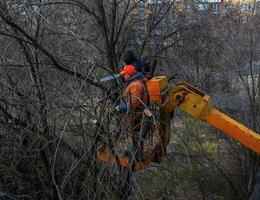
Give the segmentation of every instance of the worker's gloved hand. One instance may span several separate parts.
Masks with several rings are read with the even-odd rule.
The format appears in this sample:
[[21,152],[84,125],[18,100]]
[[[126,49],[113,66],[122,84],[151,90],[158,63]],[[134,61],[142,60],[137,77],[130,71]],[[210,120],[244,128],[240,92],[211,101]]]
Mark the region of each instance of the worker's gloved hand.
[[115,108],[117,111],[122,112],[126,112],[128,108],[126,103],[122,103],[118,104]]

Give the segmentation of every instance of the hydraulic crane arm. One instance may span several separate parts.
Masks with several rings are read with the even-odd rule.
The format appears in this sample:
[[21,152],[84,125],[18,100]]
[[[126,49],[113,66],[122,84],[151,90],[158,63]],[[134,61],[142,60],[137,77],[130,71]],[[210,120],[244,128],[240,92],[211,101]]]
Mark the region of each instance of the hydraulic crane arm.
[[159,106],[160,110],[160,122],[159,120],[160,133],[156,136],[160,136],[159,141],[154,148],[147,151],[145,160],[137,163],[131,164],[131,160],[123,155],[115,153],[116,151],[112,150],[109,145],[105,143],[98,151],[98,160],[106,161],[112,165],[118,163],[123,168],[131,165],[134,170],[139,170],[153,162],[159,162],[166,152],[166,148],[170,140],[172,113],[177,107],[195,118],[206,122],[230,137],[241,143],[256,153],[260,154],[260,135],[251,130],[218,110],[212,107],[210,97],[187,83],[181,83],[169,86],[167,76],[155,76],[146,83],[147,89],[151,105],[154,105],[155,111]]
[[167,76],[157,76],[147,82],[147,87],[151,102],[161,104],[161,115],[162,121],[164,121],[161,125],[166,135],[163,139],[163,144],[165,148],[169,141],[170,121],[169,113],[170,113],[177,107],[196,118],[206,122],[222,132],[227,135],[238,141],[244,145],[248,148],[259,154],[260,152],[260,135],[251,130],[223,113],[212,107],[211,102],[211,98],[207,95],[195,88],[189,84],[185,83],[181,83],[168,87]]
[[222,113],[216,109],[212,108],[209,113],[205,120],[208,123],[222,132],[238,141],[250,149],[254,151],[259,154],[260,154],[260,135],[259,135],[253,131],[236,121],[228,116]]

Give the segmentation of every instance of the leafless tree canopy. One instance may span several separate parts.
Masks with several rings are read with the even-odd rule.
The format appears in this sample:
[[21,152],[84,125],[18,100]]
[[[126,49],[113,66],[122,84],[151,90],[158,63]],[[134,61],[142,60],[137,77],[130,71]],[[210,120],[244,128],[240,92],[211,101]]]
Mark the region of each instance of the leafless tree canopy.
[[144,57],[151,61],[158,59],[157,75],[177,76],[174,82],[187,81],[212,95],[215,106],[256,131],[260,132],[260,53],[260,18],[255,9],[248,13],[242,12],[240,8],[227,3],[217,4],[209,4],[202,10],[197,1],[186,0],[182,1],[100,0],[0,0],[0,162],[0,199],[162,199],[247,199],[252,190],[259,161],[257,156],[209,127],[177,111],[174,119],[172,139],[169,146],[169,154],[160,165],[153,165],[139,172],[133,172],[129,169],[122,169],[97,160],[97,149],[114,133],[123,132],[124,123],[121,116],[115,112],[114,107],[120,100],[123,87],[121,81],[105,83],[100,82],[100,78],[117,72],[124,64],[121,60],[122,54],[127,50],[132,49],[138,57]]

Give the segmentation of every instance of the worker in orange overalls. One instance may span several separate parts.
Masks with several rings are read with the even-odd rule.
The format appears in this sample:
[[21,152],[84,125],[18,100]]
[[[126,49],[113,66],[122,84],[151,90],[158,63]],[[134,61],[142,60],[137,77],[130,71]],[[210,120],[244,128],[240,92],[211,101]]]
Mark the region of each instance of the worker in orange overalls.
[[126,103],[121,103],[115,107],[119,112],[126,112],[125,121],[132,134],[133,138],[133,149],[136,162],[143,161],[145,158],[143,152],[143,144],[145,137],[141,131],[141,124],[142,120],[143,112],[147,103],[148,96],[146,90],[144,80],[145,82],[145,78],[142,73],[137,71],[134,65],[126,65],[120,72],[120,74],[124,80],[125,83],[124,96],[128,97],[129,101]]

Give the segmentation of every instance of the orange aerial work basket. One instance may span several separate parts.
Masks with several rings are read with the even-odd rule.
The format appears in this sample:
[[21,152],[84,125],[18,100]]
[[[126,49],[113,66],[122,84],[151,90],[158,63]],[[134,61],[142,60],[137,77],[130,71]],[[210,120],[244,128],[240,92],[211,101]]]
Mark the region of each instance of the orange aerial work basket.
[[[159,162],[162,153],[164,148],[162,142],[162,132],[160,129],[159,123],[156,119],[156,117],[151,117],[152,120],[150,124],[150,128],[144,141],[143,148],[143,152],[145,156],[141,161],[136,161],[134,157],[136,152],[132,152],[133,148],[133,136],[130,131],[123,131],[119,133],[111,134],[107,141],[102,144],[98,150],[98,159],[102,161],[106,161],[110,165],[118,165],[122,168],[130,167],[135,170],[139,170],[150,164],[152,162]],[[130,154],[129,156],[129,152],[131,152]]]
[[[138,162],[133,159],[134,156],[132,152],[132,157],[126,156],[126,152],[131,152],[131,149],[133,149],[133,141],[131,131],[128,130],[120,131],[117,133],[110,134],[103,143],[98,150],[98,159],[102,161],[106,161],[109,165],[114,165],[118,164],[121,168],[130,167],[135,170],[139,170],[148,165],[152,162],[159,162],[166,152],[166,147],[169,142],[170,134],[170,123],[171,117],[169,113],[164,111],[164,105],[168,99],[166,98],[167,90],[167,76],[158,76],[160,77],[155,77],[149,80],[146,85],[149,96],[150,102],[150,110],[147,109],[150,114],[150,128],[144,140],[143,148],[143,152],[145,157],[142,161]],[[146,112],[142,115],[144,116]]]

